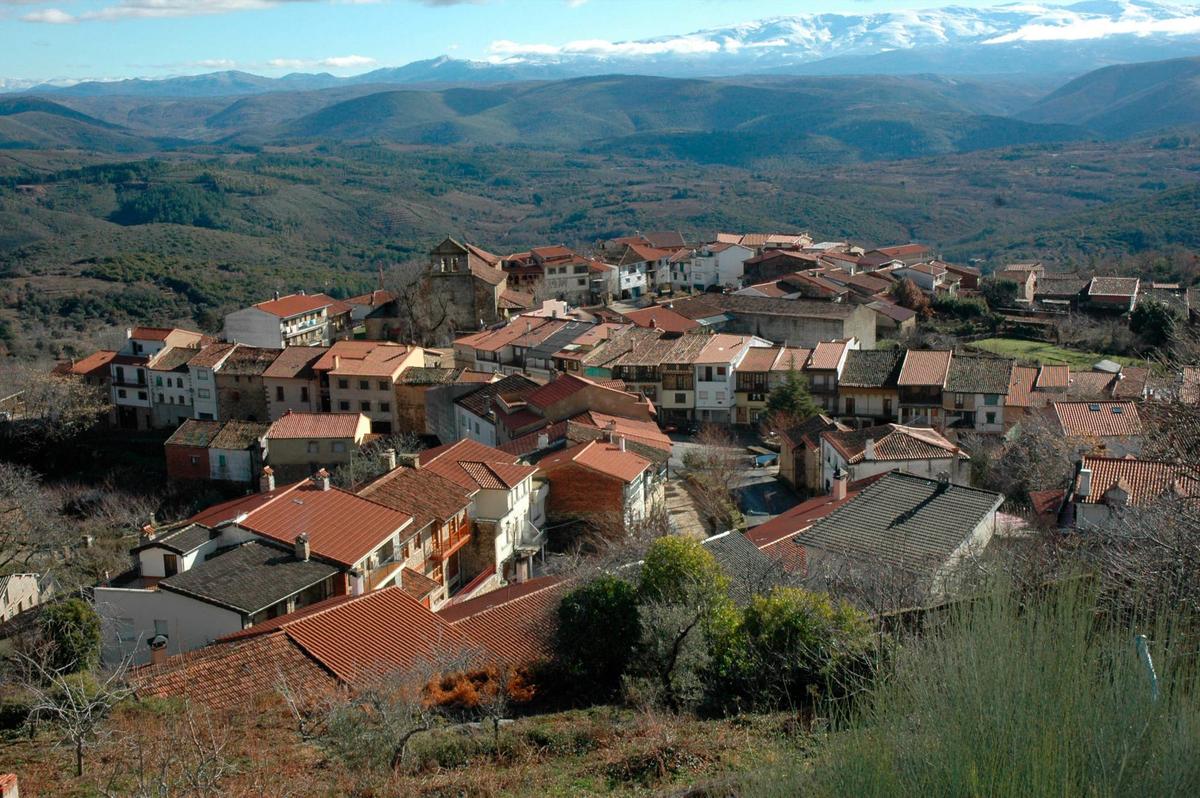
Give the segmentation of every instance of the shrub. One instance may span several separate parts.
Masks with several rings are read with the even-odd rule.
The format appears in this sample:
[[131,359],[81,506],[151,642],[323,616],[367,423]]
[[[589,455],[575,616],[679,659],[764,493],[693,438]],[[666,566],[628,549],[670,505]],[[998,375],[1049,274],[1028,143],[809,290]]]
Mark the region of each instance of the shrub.
[[636,592],[631,584],[614,576],[603,575],[566,595],[559,606],[556,636],[556,652],[562,673],[587,697],[605,699],[615,694],[634,648],[640,636],[640,628]]
[[50,645],[50,660],[48,664],[52,670],[62,673],[73,673],[91,670],[99,663],[101,639],[100,621],[92,606],[80,599],[71,599],[45,606],[38,618],[42,636]]

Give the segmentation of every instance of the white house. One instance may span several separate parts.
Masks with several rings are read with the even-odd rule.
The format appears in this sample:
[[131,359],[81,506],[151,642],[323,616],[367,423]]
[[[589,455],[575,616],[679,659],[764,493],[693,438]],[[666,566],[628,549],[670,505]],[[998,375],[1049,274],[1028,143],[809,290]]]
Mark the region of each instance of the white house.
[[835,473],[846,473],[851,482],[891,471],[897,471],[934,479],[944,476],[959,484],[970,484],[970,458],[956,446],[933,429],[912,427],[890,423],[856,430],[836,430],[823,432],[820,437],[820,452],[822,475],[822,489],[832,490]]
[[755,256],[754,249],[738,244],[718,242],[704,246],[691,260],[690,272],[687,276],[687,285],[698,292],[713,286],[743,288],[744,262]]
[[694,360],[695,378],[695,413],[698,420],[703,422],[732,423],[736,397],[735,370],[751,347],[772,347],[772,342],[757,337],[726,334],[713,334],[707,341]]
[[324,295],[293,294],[258,303],[226,315],[224,325],[224,337],[227,341],[267,348],[282,348],[295,345],[328,346],[335,337],[331,328],[331,316],[335,301]]

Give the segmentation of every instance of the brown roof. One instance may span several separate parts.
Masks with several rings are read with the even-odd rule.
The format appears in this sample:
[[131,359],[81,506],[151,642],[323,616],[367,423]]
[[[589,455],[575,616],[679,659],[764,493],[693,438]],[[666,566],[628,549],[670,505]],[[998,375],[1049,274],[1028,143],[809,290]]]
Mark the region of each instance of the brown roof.
[[78,376],[86,376],[99,373],[107,374],[109,370],[109,365],[116,356],[116,352],[108,350],[100,350],[78,360],[65,361],[56,365],[53,373],[60,374],[70,374]]
[[395,294],[389,291],[381,289],[377,289],[368,293],[350,297],[345,302],[351,305],[367,305],[373,307],[378,307],[397,298]]
[[1104,295],[1136,296],[1140,279],[1129,277],[1093,277],[1088,287],[1088,296]]
[[477,416],[485,419],[493,408],[495,398],[504,396],[508,401],[527,400],[530,394],[539,389],[540,385],[521,374],[512,374],[494,382],[485,383],[479,388],[459,398],[455,402]]
[[438,613],[442,618],[494,655],[513,663],[528,663],[553,656],[553,639],[557,621],[557,609],[570,583],[556,577],[542,577],[504,587],[445,608]]
[[189,366],[201,368],[215,368],[238,344],[226,343],[215,343],[204,347],[194,356],[189,361]]
[[334,301],[330,298],[320,294],[314,295],[295,294],[257,303],[253,307],[281,318],[286,318],[305,313],[316,311],[329,306]]
[[601,440],[594,440],[553,454],[539,461],[537,470],[548,473],[571,462],[598,473],[613,477],[627,483],[633,482],[652,465],[651,461],[629,450],[623,450],[616,444]]
[[312,366],[314,370],[327,372],[331,375],[357,377],[391,377],[413,350],[409,346],[387,342],[373,341],[337,341]]
[[1087,497],[1076,496],[1076,501],[1095,504],[1104,503],[1104,494],[1115,486],[1126,492],[1128,505],[1142,506],[1165,495],[1172,495],[1180,497],[1200,497],[1200,480],[1195,479],[1194,470],[1170,463],[1124,458],[1084,457],[1082,466],[1092,471],[1091,489]]
[[954,444],[932,429],[911,427],[890,423],[874,427],[847,431],[829,431],[822,433],[822,438],[829,442],[850,464],[866,461],[866,444],[869,439],[874,442],[874,460],[887,461],[940,459],[951,457],[959,450]]
[[621,436],[667,452],[671,451],[672,441],[654,422],[620,417],[593,410],[589,410],[569,419],[572,423],[585,425],[600,430],[610,429]]
[[806,368],[820,370],[835,370],[842,358],[848,345],[848,341],[833,341],[825,342],[819,342],[813,350]]
[[694,361],[698,363],[714,363],[719,364],[732,362],[736,355],[742,351],[750,342],[752,337],[748,336],[719,333],[707,337],[703,346]]
[[297,412],[289,410],[285,415],[271,425],[266,436],[272,439],[339,438],[354,438],[358,431],[362,420],[366,418],[362,413],[319,413]]
[[1014,360],[987,355],[957,354],[951,361],[945,383],[945,389],[951,392],[1004,395],[1008,391]]
[[313,375],[312,366],[328,351],[328,347],[293,346],[283,349],[263,373],[265,378],[286,378],[311,379]]
[[532,292],[523,292],[506,288],[501,291],[498,302],[498,307],[511,310],[526,310],[535,307],[535,298]]
[[896,258],[900,258],[910,256],[922,255],[929,252],[929,248],[920,244],[911,243],[907,244],[887,246],[878,248],[874,251]]
[[173,333],[178,332],[199,336],[201,334],[196,332],[179,328],[167,327],[136,326],[131,331],[130,338],[140,340],[164,340]]
[[264,493],[255,494],[215,506],[193,516],[191,521],[211,527],[234,520],[239,526],[291,546],[300,533],[308,533],[312,553],[317,557],[352,567],[373,551],[390,535],[411,523],[412,516],[332,486],[323,491],[310,479]]
[[1065,364],[1043,364],[1038,374],[1035,385],[1036,389],[1045,390],[1064,389],[1068,387],[1070,382],[1070,373],[1069,366]]
[[688,318],[666,307],[652,307],[643,309],[631,311],[621,314],[638,326],[662,330],[668,332],[684,332],[700,327],[699,323]]
[[1005,405],[1011,407],[1024,407],[1045,406],[1045,397],[1036,395],[1034,389],[1035,383],[1039,373],[1039,369],[1035,367],[1023,366],[1014,366],[1011,375]]
[[[772,370],[776,362],[781,356],[781,349],[777,347],[752,347],[747,352],[738,367],[739,373],[746,372],[767,372]],[[802,368],[804,361],[800,361],[797,368]]]
[[897,383],[900,386],[943,386],[949,373],[952,352],[936,350],[907,350]]
[[416,532],[434,521],[444,523],[469,506],[475,490],[441,476],[426,468],[399,467],[383,475],[360,490],[359,495],[396,510],[410,514],[415,518],[411,529]]
[[1136,403],[1127,402],[1053,402],[1053,412],[1065,434],[1083,437],[1116,437],[1141,435],[1142,429]]
[[239,344],[225,360],[220,369],[221,374],[255,376],[264,374],[267,369],[282,351],[278,349],[262,348]]
[[464,439],[452,444],[448,444],[423,451],[419,456],[420,466],[469,489],[509,490],[537,471],[535,467],[518,464],[518,457],[498,449],[473,441]]
[[559,401],[587,388],[593,388],[605,392],[605,396],[613,396],[635,401],[639,401],[634,394],[585,378],[570,374],[564,374],[527,395],[527,400],[530,406],[543,409],[547,408]]
[[215,449],[236,450],[240,451],[256,445],[261,438],[268,432],[270,425],[261,423],[232,420],[224,423],[221,429],[211,441],[209,447]]
[[221,430],[223,423],[217,421],[193,419],[185,419],[166,441],[164,445],[171,445],[207,448]]

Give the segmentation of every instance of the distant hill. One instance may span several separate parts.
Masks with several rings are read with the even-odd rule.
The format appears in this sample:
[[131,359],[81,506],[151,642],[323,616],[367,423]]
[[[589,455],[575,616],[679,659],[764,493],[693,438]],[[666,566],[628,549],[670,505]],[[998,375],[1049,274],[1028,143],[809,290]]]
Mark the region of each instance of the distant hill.
[[[820,77],[751,82],[689,80],[638,76],[602,76],[559,81],[426,91],[386,91],[342,101],[266,130],[245,130],[230,139],[242,143],[290,143],[315,140],[382,141],[410,144],[507,144],[589,150],[742,165],[764,158],[793,157],[850,161],[908,157],[1085,137],[1084,130],[1066,125],[1042,125],[1004,118],[985,111],[1013,102],[1010,89],[994,90],[985,85],[926,76]],[[272,102],[270,97],[239,101],[242,107]],[[228,127],[223,114],[211,122]]]
[[87,81],[68,86],[37,86],[29,91],[45,94],[49,93],[72,97],[109,97],[124,96],[147,97],[219,97],[275,91],[310,90],[338,85],[345,81],[327,73],[311,74],[297,73],[277,78],[264,77],[241,71],[223,71],[203,74],[160,79],[137,78],[111,81]]
[[0,98],[0,149],[63,149],[85,149],[109,152],[132,152],[152,149],[152,143],[131,134],[119,126],[96,118],[54,102],[37,97],[14,96]]
[[1040,123],[1073,123],[1111,137],[1125,137],[1161,128],[1200,124],[1200,57],[1135,64],[1119,65],[1096,70],[1069,82],[1020,114],[1020,119]]

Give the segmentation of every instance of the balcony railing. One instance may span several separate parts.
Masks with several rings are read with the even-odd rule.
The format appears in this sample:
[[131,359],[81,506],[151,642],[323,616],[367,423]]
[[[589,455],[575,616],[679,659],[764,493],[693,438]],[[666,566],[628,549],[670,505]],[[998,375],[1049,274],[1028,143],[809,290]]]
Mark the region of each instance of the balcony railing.
[[540,529],[532,524],[528,519],[523,521],[515,548],[522,553],[535,553],[543,548],[546,542],[546,533],[544,529]]
[[432,557],[435,561],[442,562],[469,542],[472,534],[471,524],[462,524],[457,530],[444,537],[435,538],[433,542]]

